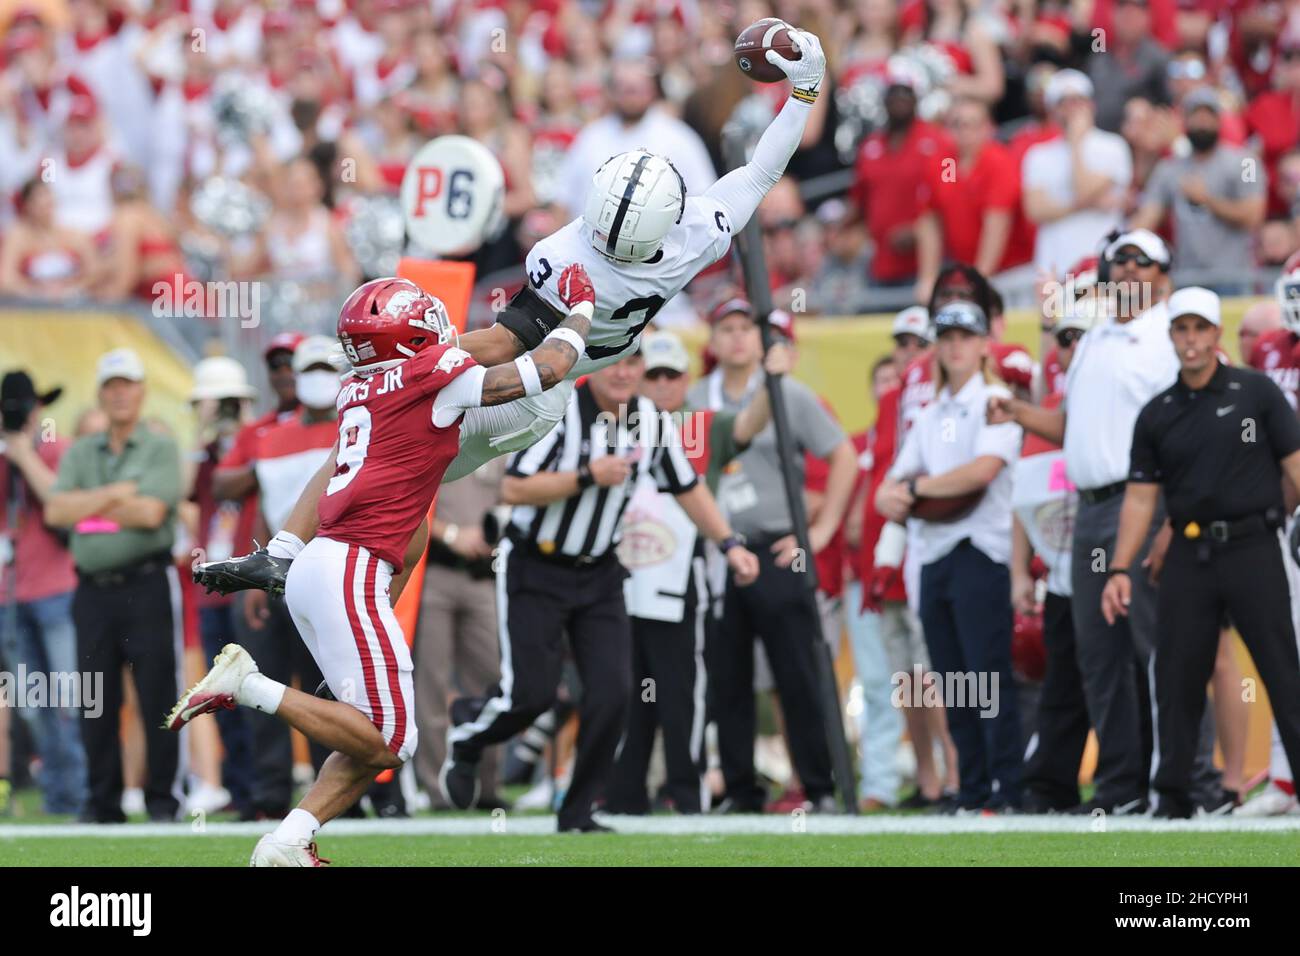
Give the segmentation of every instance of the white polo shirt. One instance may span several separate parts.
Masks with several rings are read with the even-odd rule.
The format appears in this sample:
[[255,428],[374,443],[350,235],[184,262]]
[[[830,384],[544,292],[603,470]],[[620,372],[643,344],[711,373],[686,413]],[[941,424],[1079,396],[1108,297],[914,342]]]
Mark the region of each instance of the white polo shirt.
[[1066,378],[1065,397],[1062,406],[1066,413],[1064,448],[1068,477],[1080,489],[1091,490],[1127,480],[1134,427],[1139,412],[1151,399],[1174,383],[1180,366],[1169,335],[1168,307],[1163,300],[1127,323],[1120,324],[1112,318],[1090,329],[1079,341]]
[[1023,430],[1013,423],[988,425],[985,412],[990,395],[1009,397],[1011,392],[999,385],[988,385],[977,373],[953,396],[946,385],[934,400],[922,410],[908,433],[888,475],[892,480],[921,475],[941,475],[982,456],[996,456],[1006,463],[974,510],[963,519],[949,523],[920,521],[915,543],[923,566],[943,558],[965,538],[996,563],[1008,564],[1011,552],[1011,467],[1019,457]]

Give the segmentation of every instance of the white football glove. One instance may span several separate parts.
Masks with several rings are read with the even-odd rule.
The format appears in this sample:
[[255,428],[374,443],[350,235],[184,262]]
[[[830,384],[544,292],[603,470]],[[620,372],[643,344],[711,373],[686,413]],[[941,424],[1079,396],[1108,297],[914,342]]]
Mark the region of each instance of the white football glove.
[[796,60],[787,59],[775,50],[768,50],[765,55],[768,62],[784,72],[793,85],[792,95],[803,102],[811,104],[817,99],[826,68],[826,59],[819,38],[814,34],[786,25],[794,46],[801,54],[801,58]]

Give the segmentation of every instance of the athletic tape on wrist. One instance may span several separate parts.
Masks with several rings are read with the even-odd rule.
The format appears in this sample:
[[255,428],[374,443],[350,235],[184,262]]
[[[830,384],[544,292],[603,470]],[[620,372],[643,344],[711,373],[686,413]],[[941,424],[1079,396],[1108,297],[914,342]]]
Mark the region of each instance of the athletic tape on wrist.
[[585,343],[582,338],[576,331],[571,328],[563,327],[558,327],[547,335],[545,339],[557,339],[565,342],[572,346],[576,351],[579,357],[583,356],[585,349]]
[[531,355],[526,354],[517,358],[514,363],[519,372],[525,391],[525,396],[534,396],[540,394],[543,390],[539,375]]

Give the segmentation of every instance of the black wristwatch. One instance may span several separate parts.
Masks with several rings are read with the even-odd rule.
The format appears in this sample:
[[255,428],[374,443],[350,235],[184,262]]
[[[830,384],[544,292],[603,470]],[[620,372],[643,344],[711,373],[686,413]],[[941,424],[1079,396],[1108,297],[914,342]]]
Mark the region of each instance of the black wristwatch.
[[746,542],[745,536],[741,534],[733,532],[719,542],[718,546],[721,553],[725,555],[730,550],[734,547],[743,547]]
[[584,489],[594,484],[595,480],[592,474],[589,463],[585,462],[580,464],[577,470],[577,483],[580,490]]
[[1111,567],[1108,572],[1108,576],[1113,576],[1118,574],[1122,574],[1126,576],[1131,576],[1129,569],[1126,567]]

